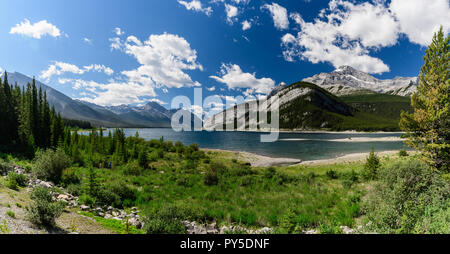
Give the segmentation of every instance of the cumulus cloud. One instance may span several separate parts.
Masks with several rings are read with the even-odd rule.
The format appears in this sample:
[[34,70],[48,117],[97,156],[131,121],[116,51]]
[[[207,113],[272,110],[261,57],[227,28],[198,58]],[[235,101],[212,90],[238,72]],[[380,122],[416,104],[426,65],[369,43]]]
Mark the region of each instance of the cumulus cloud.
[[117,27],[115,28],[114,29],[114,33],[118,36],[124,35],[125,34],[124,31],[121,30],[121,28]]
[[48,69],[41,72],[40,77],[41,78],[45,80],[47,82],[54,76],[59,76],[65,73],[69,73],[81,75],[87,72],[93,71],[98,72],[102,72],[108,75],[112,75],[114,72],[112,69],[103,65],[93,64],[86,66],[85,66],[81,68],[73,64],[63,62],[55,61],[54,60],[54,64],[49,65]]
[[245,20],[241,23],[242,25],[242,30],[244,31],[250,29],[252,25],[252,23],[247,20]]
[[100,105],[111,106],[115,106],[125,104],[127,105],[133,103],[144,103],[150,100],[144,97],[154,97],[156,94],[153,87],[147,86],[133,82],[117,82],[115,81],[107,83],[98,83],[94,81],[87,81],[79,79],[60,79],[58,83],[65,84],[72,84],[74,89],[83,89],[85,92],[85,96],[77,99]]
[[326,62],[330,63],[336,68],[342,65],[348,65],[365,72],[372,73],[380,73],[389,71],[389,67],[381,60],[369,55],[371,49],[394,45],[398,37],[398,27],[393,16],[380,4],[372,4],[368,3],[356,4],[344,1],[333,1],[329,2],[329,8],[322,10],[318,18],[311,22],[305,22],[298,13],[291,14],[290,18],[294,20],[300,27],[301,31],[295,36],[289,33],[285,34],[282,38],[283,55],[286,61],[293,61],[297,58],[315,63]]
[[281,6],[276,3],[271,3],[273,4],[265,4],[261,6],[261,10],[268,10],[273,18],[274,24],[275,27],[280,30],[287,29],[289,26],[289,21],[287,12],[286,8],[285,8]]
[[238,15],[238,8],[232,5],[226,4],[225,3],[225,7],[227,18],[227,22],[231,23],[232,24],[237,20],[236,16]]
[[130,81],[151,86],[174,88],[200,86],[200,83],[192,80],[185,70],[203,70],[202,65],[197,62],[197,54],[196,50],[191,49],[190,44],[183,38],[177,35],[164,33],[160,35],[151,35],[146,41],[142,42],[133,36],[128,37],[124,45],[124,51],[135,58],[141,66],[134,70],[124,71],[121,73],[128,77]]
[[193,0],[190,2],[178,0],[178,3],[182,5],[188,10],[192,10],[197,12],[201,12],[209,16],[211,15],[213,11],[211,7],[208,7],[204,8],[199,0]]
[[92,40],[88,38],[83,38],[83,41],[89,44],[92,44]]
[[61,35],[61,31],[54,25],[44,20],[31,24],[29,20],[25,19],[24,21],[18,24],[11,28],[10,33],[11,34],[18,34],[30,37],[37,39],[41,39],[42,36],[48,35],[54,37],[60,37]]
[[419,44],[423,46],[428,46],[431,42],[433,35],[439,28],[441,24],[444,29],[444,33],[448,34],[450,31],[450,8],[448,0],[435,0],[431,1],[427,0],[412,0],[406,1],[396,0],[392,0],[389,6],[390,11],[394,14],[399,24],[402,33],[406,34],[408,38],[411,42]]
[[450,26],[450,9],[448,0],[438,0],[434,1],[420,0],[403,1],[394,0],[388,5],[382,0],[372,2],[358,3],[342,0],[332,0],[327,8],[320,11],[318,18],[311,22],[305,22],[299,13],[291,13],[290,17],[300,28],[300,32],[296,35],[287,33],[282,38],[283,57],[288,61],[294,61],[298,58],[314,63],[325,62],[331,63],[335,68],[345,64],[363,71],[371,73],[381,73],[389,71],[389,67],[380,59],[370,56],[371,52],[378,49],[395,45],[402,34],[406,35],[411,42],[425,46],[430,43],[434,32],[438,30],[440,25],[444,26],[444,31],[449,32]]
[[247,92],[263,94],[268,94],[274,88],[275,81],[270,78],[256,78],[256,73],[247,73],[243,72],[239,65],[233,64],[222,64],[220,72],[222,76],[221,77],[215,76],[209,76],[218,82],[223,83],[227,85],[229,89],[241,89],[239,88],[247,89]]
[[[214,86],[208,88],[207,86],[206,90],[211,92],[216,90],[216,87]],[[1,71],[1,67],[0,69]]]
[[[164,104],[156,98],[150,98],[156,96],[155,88],[160,88],[164,93],[168,92],[167,88],[175,88],[201,86],[199,82],[193,81],[189,75],[184,71],[189,70],[203,70],[202,65],[197,62],[197,53],[184,38],[177,35],[164,33],[159,35],[150,35],[147,40],[143,41],[139,40],[136,36],[131,35],[122,40],[118,37],[110,39],[111,43],[111,49],[118,50],[135,58],[140,65],[135,69],[120,72],[122,75],[110,80],[105,83],[98,83],[94,81],[88,81],[80,79],[60,79],[60,84],[72,84],[74,89],[83,89],[87,94],[83,97],[78,99],[101,105],[141,104],[150,101],[155,101]],[[87,71],[97,71],[101,70],[106,73],[106,70],[99,66],[94,65],[83,68]]]

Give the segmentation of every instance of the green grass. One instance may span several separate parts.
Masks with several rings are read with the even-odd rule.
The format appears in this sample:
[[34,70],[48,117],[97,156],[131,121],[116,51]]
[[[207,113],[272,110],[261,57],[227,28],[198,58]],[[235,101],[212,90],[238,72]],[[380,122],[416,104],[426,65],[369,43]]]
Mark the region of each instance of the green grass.
[[15,213],[13,211],[9,210],[5,213],[10,217],[12,218],[16,218]]
[[95,215],[91,213],[87,212],[79,211],[80,214],[94,219],[98,222],[102,224],[105,228],[109,229],[116,233],[121,234],[143,234],[144,232],[143,230],[135,229],[137,228],[130,225],[128,228],[128,232],[126,225],[120,221],[113,219],[106,219]]
[[[209,163],[200,162],[196,169],[185,169],[185,160],[174,153],[165,153],[165,159],[156,161],[153,166],[157,170],[146,170],[137,176],[125,176],[121,169],[100,169],[96,170],[99,181],[105,184],[112,183],[119,183],[137,191],[137,199],[129,205],[136,205],[147,211],[158,210],[169,204],[197,211],[191,219],[201,222],[209,222],[216,221],[220,224],[239,224],[251,228],[270,227],[277,228],[289,210],[294,216],[289,219],[302,229],[314,228],[324,225],[328,227],[337,227],[343,225],[354,227],[355,218],[359,216],[359,206],[355,201],[364,193],[359,183],[349,185],[345,183],[347,176],[352,170],[359,172],[362,168],[362,163],[346,164],[331,166],[319,166],[276,168],[276,174],[268,179],[263,168],[252,169],[235,160],[224,159],[214,153],[208,154]],[[210,165],[221,162],[225,167],[225,171],[219,173],[219,181],[217,185],[206,185],[204,181],[205,173]],[[337,179],[330,180],[325,173],[331,168],[337,172]],[[76,172],[87,177],[88,171],[84,168],[76,168]],[[101,223],[112,223],[118,227],[123,227],[113,221],[108,220]],[[84,178],[83,185],[89,184]]]

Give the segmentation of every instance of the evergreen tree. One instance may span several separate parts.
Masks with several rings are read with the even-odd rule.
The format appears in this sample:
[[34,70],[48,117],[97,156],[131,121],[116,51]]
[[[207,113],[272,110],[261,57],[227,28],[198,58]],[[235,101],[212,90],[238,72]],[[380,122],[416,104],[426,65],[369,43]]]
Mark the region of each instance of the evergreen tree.
[[450,86],[449,63],[450,56],[449,45],[450,36],[445,37],[441,26],[439,31],[434,36],[431,44],[426,51],[424,58],[424,63],[419,76],[419,84],[417,92],[414,93],[411,99],[411,103],[414,109],[413,113],[402,112],[400,124],[400,127],[408,133],[409,138],[407,144],[423,152],[423,154],[432,165],[439,170],[450,171]]

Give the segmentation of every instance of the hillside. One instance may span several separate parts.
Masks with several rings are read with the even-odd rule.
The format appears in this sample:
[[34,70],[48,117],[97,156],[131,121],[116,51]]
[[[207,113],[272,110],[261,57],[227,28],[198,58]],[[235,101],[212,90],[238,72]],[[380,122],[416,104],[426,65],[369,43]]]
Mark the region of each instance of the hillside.
[[[36,86],[42,88],[42,90],[47,92],[47,98],[51,106],[54,106],[56,111],[61,113],[62,117],[67,119],[71,119],[88,121],[95,125],[114,127],[124,127],[128,125],[128,123],[119,118],[119,117],[110,111],[100,108],[93,108],[79,101],[74,100],[60,92],[36,80]],[[9,84],[16,84],[22,87],[32,82],[32,78],[29,77],[17,72],[11,73],[7,72]]]
[[[323,88],[307,82],[297,82],[279,91],[276,95],[279,96],[280,108],[280,129],[318,130],[317,129],[340,131],[348,130],[367,131],[399,131],[398,123],[401,110],[411,110],[408,97],[380,94],[369,94],[338,97],[332,94]],[[248,113],[239,115],[235,106],[217,114],[205,121],[205,128],[210,129],[219,128],[224,124],[231,124],[235,121],[235,128],[237,128],[237,122],[244,117],[248,120]],[[247,104],[258,103],[254,101]]]

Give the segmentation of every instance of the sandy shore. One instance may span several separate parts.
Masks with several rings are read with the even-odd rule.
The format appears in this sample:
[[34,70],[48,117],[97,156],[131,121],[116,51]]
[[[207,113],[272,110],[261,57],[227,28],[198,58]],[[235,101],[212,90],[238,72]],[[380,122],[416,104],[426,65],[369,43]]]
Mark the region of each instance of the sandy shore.
[[[342,163],[361,161],[364,160],[368,157],[370,153],[368,152],[366,153],[355,153],[349,154],[339,157],[329,159],[319,160],[308,161],[304,161],[296,165],[325,165],[331,164]],[[390,151],[376,152],[375,154],[380,157],[384,156],[388,156],[397,155],[399,152],[399,150],[393,150],[395,151]],[[291,165],[291,166],[295,166],[295,165]]]
[[280,139],[280,141],[306,141],[310,140],[317,141],[338,142],[401,142],[405,140],[405,139],[398,137],[373,137],[375,138],[369,137],[351,137],[353,138],[348,137],[350,138],[338,139],[298,139],[294,138],[290,139]]
[[[369,156],[369,152],[365,153],[355,153],[349,154],[339,157],[321,160],[303,161],[299,159],[285,158],[276,158],[265,156],[260,155],[248,152],[242,152],[225,150],[217,149],[201,149],[207,151],[214,151],[223,152],[230,155],[231,158],[233,158],[250,163],[252,167],[259,167],[282,166],[312,165],[324,165],[340,163],[344,163],[360,161],[365,160]],[[390,151],[376,152],[377,155],[381,157],[384,156],[390,156],[398,154],[398,150]]]

